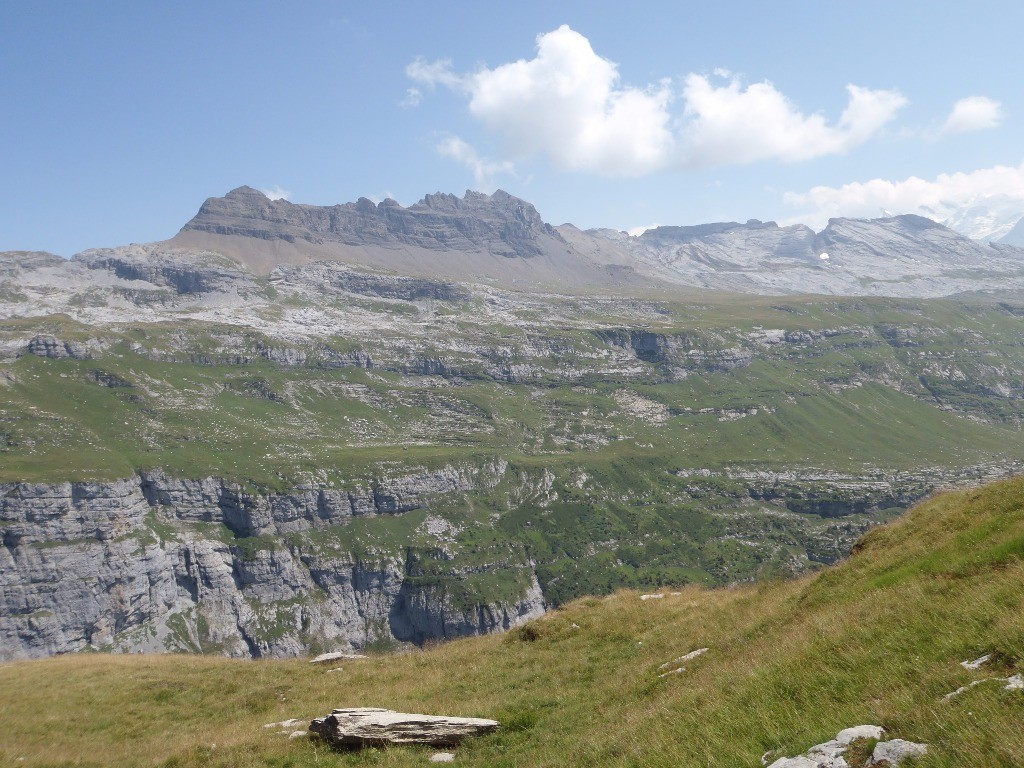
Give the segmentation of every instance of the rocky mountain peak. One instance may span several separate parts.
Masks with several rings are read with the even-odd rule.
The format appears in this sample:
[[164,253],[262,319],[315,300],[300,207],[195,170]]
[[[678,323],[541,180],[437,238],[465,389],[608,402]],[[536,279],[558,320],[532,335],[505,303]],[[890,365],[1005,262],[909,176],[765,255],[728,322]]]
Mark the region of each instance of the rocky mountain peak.
[[437,251],[458,251],[481,252],[508,257],[530,258],[545,252],[540,239],[562,241],[551,225],[546,224],[532,205],[500,190],[492,195],[469,191],[462,198],[446,193],[429,194],[407,209],[391,198],[378,203],[362,196],[356,202],[329,206],[294,204],[284,200],[271,200],[258,190],[243,185],[221,197],[208,199],[194,218],[182,228],[181,233],[197,232],[312,245],[377,246],[396,248],[411,246]]

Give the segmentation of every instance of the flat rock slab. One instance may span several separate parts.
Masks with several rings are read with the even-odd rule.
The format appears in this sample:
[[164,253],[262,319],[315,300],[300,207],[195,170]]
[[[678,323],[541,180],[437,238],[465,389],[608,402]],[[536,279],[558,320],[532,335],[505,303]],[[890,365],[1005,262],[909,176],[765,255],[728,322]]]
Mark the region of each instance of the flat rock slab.
[[500,726],[497,721],[485,719],[438,716],[398,712],[379,708],[335,709],[329,716],[312,720],[309,730],[336,746],[357,747],[373,745],[398,744],[422,744],[434,746],[455,746],[465,738],[494,732]]
[[349,660],[364,659],[368,657],[361,654],[346,652],[335,652],[322,654],[310,660],[310,664],[324,664],[340,660]]

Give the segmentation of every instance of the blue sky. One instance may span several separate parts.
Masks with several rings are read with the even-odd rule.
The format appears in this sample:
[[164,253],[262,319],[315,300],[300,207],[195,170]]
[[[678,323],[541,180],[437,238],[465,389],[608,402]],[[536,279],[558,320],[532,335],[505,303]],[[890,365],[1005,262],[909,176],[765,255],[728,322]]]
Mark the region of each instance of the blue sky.
[[194,214],[203,200],[243,184],[286,194],[294,202],[328,204],[389,196],[408,206],[428,192],[502,188],[534,203],[548,222],[623,228],[755,218],[822,223],[827,216],[935,210],[937,218],[987,199],[1024,205],[1024,56],[1018,35],[1024,26],[1024,4],[913,2],[520,3],[182,2],[3,3],[0,7],[0,249],[45,249],[67,256],[85,248],[166,239]]

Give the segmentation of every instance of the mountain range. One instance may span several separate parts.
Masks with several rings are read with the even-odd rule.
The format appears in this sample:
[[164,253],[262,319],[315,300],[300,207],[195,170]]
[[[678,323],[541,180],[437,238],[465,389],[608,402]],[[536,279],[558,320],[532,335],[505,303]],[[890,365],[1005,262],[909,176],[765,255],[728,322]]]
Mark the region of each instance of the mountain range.
[[230,256],[256,274],[267,274],[277,265],[329,260],[416,276],[480,281],[510,287],[580,290],[614,287],[670,290],[677,286],[777,295],[804,293],[847,295],[929,296],[1024,288],[1024,250],[1008,245],[979,243],[926,218],[909,215],[870,220],[832,219],[821,233],[802,225],[779,227],[774,222],[718,223],[686,227],[659,227],[636,237],[608,229],[582,231],[569,224],[554,227],[544,222],[533,206],[500,190],[492,195],[468,191],[463,198],[438,192],[407,208],[390,199],[377,204],[366,199],[330,207],[298,205],[282,199],[272,200],[253,188],[241,187],[220,198],[211,198],[164,248],[208,250]]
[[507,629],[582,595],[683,583],[731,583],[810,571],[843,558],[861,535],[935,489],[1013,473],[1024,466],[1024,309],[1021,248],[977,243],[920,216],[832,221],[822,232],[755,221],[659,228],[640,235],[546,224],[530,204],[506,194],[429,195],[412,207],[366,201],[331,207],[295,205],[244,187],[209,201],[170,241],[85,251],[69,260],[39,252],[0,253],[0,657],[11,659],[87,650],[198,652],[254,657],[402,646]]

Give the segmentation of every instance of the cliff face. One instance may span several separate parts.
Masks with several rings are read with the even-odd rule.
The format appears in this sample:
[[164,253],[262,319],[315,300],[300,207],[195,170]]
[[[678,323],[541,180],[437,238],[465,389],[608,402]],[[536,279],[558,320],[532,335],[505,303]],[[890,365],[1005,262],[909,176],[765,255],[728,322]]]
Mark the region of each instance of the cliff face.
[[542,236],[562,241],[554,229],[545,223],[531,204],[500,191],[491,196],[469,191],[463,198],[441,193],[428,195],[420,202],[406,209],[390,198],[377,204],[363,197],[354,203],[332,206],[297,205],[284,200],[270,200],[257,190],[242,186],[222,197],[208,199],[197,214],[182,230],[292,242],[302,240],[316,244],[335,242],[353,246],[374,245],[389,247],[408,245],[434,250],[480,250],[511,257],[529,257],[541,255],[544,251],[537,241]]
[[[447,552],[442,530],[432,547],[406,544],[397,551],[356,554],[339,545],[336,533],[357,518],[419,509],[428,495],[467,487],[475,479],[448,469],[403,477],[387,484],[350,492],[309,488],[278,494],[252,494],[218,480],[184,481],[154,471],[133,479],[107,483],[11,484],[0,486],[0,659],[20,659],[91,649],[118,651],[198,651],[236,656],[292,656],[325,650],[359,648],[375,643],[416,642],[501,631],[543,613],[545,605],[531,563],[520,553],[468,569]],[[505,585],[488,600],[472,586],[482,574]],[[436,569],[448,556],[450,568]]]

